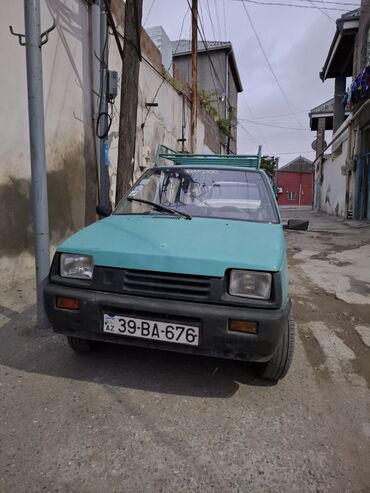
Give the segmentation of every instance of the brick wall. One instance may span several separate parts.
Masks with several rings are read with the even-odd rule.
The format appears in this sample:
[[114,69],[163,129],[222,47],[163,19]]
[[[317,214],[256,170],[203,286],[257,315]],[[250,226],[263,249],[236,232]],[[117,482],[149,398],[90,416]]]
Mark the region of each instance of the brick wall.
[[279,171],[277,179],[277,187],[283,190],[278,195],[278,201],[279,205],[303,205],[308,206],[312,204],[312,173],[304,173],[283,171]]

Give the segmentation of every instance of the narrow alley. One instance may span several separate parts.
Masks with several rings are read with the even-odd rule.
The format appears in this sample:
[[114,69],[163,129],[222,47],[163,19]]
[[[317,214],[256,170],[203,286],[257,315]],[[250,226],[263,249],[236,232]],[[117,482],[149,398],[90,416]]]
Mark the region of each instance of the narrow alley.
[[296,348],[293,365],[287,377],[275,386],[257,378],[254,366],[243,363],[136,348],[99,345],[91,355],[77,355],[70,351],[64,337],[36,328],[33,283],[27,283],[1,296],[0,319],[0,412],[2,423],[0,430],[0,491],[11,491],[16,483],[18,492],[61,491],[99,492],[104,491],[177,491],[350,492],[369,492],[370,414],[369,386],[370,382],[370,228],[363,223],[348,222],[306,209],[282,208],[284,218],[305,217],[310,220],[309,232],[287,232],[290,285],[297,331]]

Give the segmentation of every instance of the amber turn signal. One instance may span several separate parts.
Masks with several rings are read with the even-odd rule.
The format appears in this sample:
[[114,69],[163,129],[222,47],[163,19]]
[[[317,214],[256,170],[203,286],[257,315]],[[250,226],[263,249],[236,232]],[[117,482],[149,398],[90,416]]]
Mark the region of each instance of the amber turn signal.
[[56,306],[59,308],[65,309],[76,310],[79,308],[79,300],[75,299],[76,298],[61,297],[57,297],[56,300]]
[[248,333],[256,334],[257,332],[257,322],[241,320],[236,320],[233,319],[229,320],[229,330],[232,331]]

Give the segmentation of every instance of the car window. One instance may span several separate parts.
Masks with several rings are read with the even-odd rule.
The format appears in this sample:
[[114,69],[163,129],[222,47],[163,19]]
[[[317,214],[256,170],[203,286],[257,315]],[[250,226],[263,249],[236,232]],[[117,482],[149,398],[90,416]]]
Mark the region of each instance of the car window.
[[218,169],[166,167],[167,168],[154,168],[146,172],[132,188],[127,195],[116,207],[115,214],[164,214],[154,209],[151,205],[129,200],[126,198],[134,198],[154,202],[197,217],[212,217],[277,223],[279,222],[275,206],[262,175],[254,171]]

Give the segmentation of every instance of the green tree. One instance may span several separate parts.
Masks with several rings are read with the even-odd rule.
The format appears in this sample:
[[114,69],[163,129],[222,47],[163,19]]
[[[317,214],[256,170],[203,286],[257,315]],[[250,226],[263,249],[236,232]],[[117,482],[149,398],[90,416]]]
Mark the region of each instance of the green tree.
[[274,177],[278,166],[278,162],[279,158],[274,156],[262,156],[261,163],[261,169],[263,169],[272,180]]

